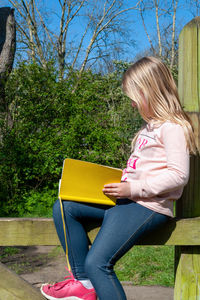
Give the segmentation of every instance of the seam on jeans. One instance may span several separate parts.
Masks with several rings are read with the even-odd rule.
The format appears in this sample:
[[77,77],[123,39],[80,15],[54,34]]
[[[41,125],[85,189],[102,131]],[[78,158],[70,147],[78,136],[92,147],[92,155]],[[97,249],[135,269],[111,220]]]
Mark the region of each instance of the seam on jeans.
[[115,281],[113,279],[112,275],[108,275],[108,277],[110,277],[110,279],[117,294],[118,298],[114,300],[119,300],[117,299],[121,300],[121,295],[118,290],[116,286]]
[[[69,241],[67,241],[67,243],[66,248],[67,246],[69,250],[69,244],[70,246],[71,253],[71,257],[73,264],[73,266],[75,266],[75,262],[74,257],[73,248],[71,246],[71,241],[70,234],[68,228],[68,222],[66,214],[68,214],[72,217],[74,216],[70,215],[72,214],[67,212],[65,215],[65,210],[63,209],[64,216],[65,218],[66,230],[68,234],[68,237]],[[73,269],[75,269],[74,272],[75,273],[74,276],[76,279],[76,268]],[[67,240],[67,235],[66,238]]]
[[65,249],[66,247],[65,251],[67,263],[68,270],[71,271],[71,266],[69,262],[68,249],[67,237],[66,232],[66,223],[64,214],[63,205],[62,199],[59,197],[60,210],[63,224],[63,230],[65,242]]
[[132,237],[128,237],[130,238],[125,242],[124,243],[116,252],[111,258],[109,261],[109,263],[115,258],[124,247],[136,234],[149,220],[151,220],[156,213],[157,212],[152,212],[152,213],[144,223],[140,225],[140,227],[130,236]]

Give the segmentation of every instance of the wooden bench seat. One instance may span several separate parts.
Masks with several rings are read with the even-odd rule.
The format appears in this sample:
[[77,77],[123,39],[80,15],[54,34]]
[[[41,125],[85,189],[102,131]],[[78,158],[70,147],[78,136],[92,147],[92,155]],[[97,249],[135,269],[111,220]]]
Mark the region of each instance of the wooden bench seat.
[[[59,245],[60,243],[57,236],[53,221],[53,219],[47,218],[0,218],[0,246],[16,246],[49,245]],[[160,229],[155,231],[152,235],[143,239],[140,243],[142,245],[188,245],[192,246],[196,245],[200,245],[200,217],[195,218],[185,219],[173,219],[167,223],[164,227]],[[98,224],[91,223],[87,225],[87,229],[88,235],[91,241],[93,241],[99,229]]]

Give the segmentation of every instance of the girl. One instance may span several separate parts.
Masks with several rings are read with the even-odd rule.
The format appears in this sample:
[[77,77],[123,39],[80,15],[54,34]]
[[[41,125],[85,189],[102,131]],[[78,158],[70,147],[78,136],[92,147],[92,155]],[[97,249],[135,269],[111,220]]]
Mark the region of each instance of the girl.
[[[135,63],[124,73],[122,84],[123,91],[131,100],[132,107],[137,107],[146,124],[138,133],[132,143],[132,153],[127,164],[127,168],[123,171],[122,182],[105,185],[102,191],[109,196],[117,197],[117,204],[113,207],[85,204],[67,201],[63,202],[64,215],[67,229],[67,240],[69,259],[72,271],[71,278],[52,285],[46,284],[41,287],[42,294],[48,299],[54,300],[59,299],[96,300],[97,295],[100,300],[125,300],[126,296],[122,286],[117,278],[113,268],[116,262],[140,239],[146,234],[150,234],[153,230],[167,222],[173,215],[173,201],[178,199],[181,195],[189,176],[189,153],[195,153],[196,149],[192,127],[189,120],[181,107],[175,83],[169,70],[159,59],[152,57],[144,57]],[[87,235],[84,229],[84,224],[94,219],[102,222],[101,229],[89,251]],[[64,250],[66,250],[62,221],[58,200],[53,207],[53,215],[58,235]]]

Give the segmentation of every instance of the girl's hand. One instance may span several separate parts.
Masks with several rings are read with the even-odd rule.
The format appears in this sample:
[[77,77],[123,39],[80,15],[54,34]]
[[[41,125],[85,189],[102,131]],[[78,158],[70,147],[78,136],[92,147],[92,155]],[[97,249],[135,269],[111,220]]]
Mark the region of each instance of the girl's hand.
[[123,182],[119,183],[113,183],[104,185],[103,191],[106,195],[111,196],[112,196],[118,199],[123,198],[130,198],[131,196],[131,194],[130,183],[126,182]]

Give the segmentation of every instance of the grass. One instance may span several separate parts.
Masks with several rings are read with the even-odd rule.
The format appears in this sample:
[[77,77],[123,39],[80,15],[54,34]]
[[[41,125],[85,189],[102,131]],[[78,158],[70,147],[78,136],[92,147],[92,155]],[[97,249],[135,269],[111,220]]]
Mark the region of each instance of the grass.
[[116,273],[120,281],[131,281],[135,285],[158,285],[170,287],[173,287],[174,283],[174,246],[135,246],[123,257],[118,262],[115,267]]
[[0,250],[0,260],[4,259],[5,258],[19,253],[19,249],[15,247],[1,247]]

